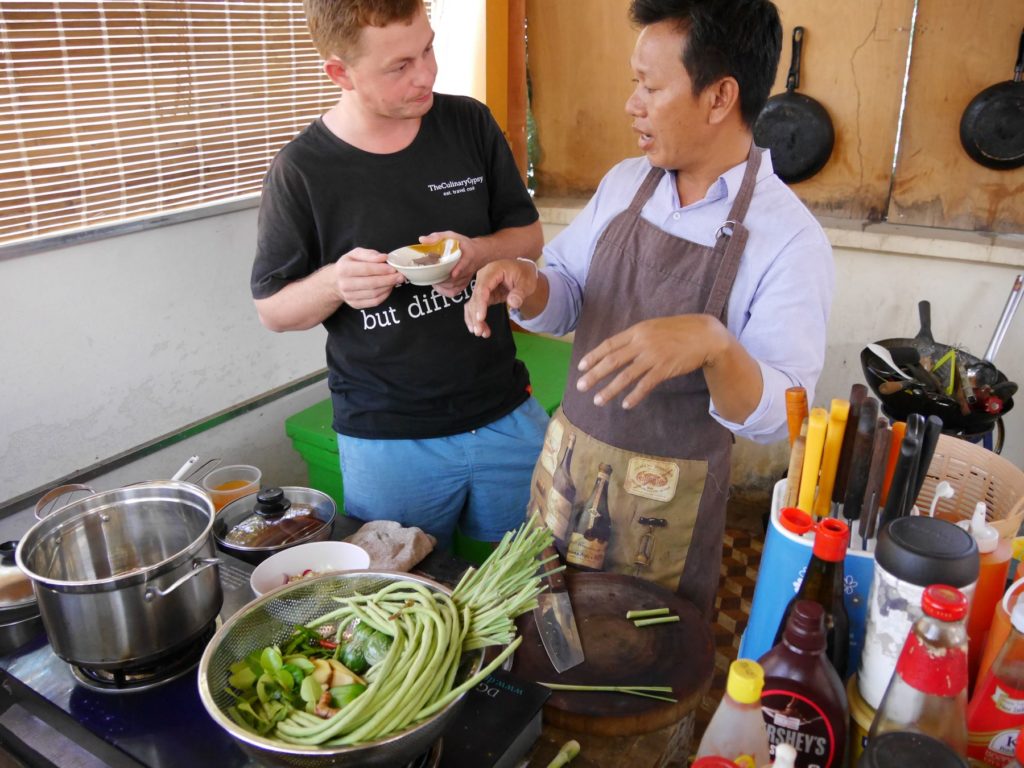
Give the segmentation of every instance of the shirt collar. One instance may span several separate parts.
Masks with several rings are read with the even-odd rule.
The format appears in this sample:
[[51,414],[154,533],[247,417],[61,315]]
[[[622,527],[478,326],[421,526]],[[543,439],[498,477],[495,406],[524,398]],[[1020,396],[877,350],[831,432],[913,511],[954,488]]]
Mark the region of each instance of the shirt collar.
[[[747,167],[747,161],[745,160],[721,175],[709,188],[704,198],[690,206],[701,206],[716,202],[723,199],[730,201],[734,200],[738,193]],[[756,182],[766,178],[774,173],[769,150],[762,150],[761,161],[756,178]],[[680,209],[680,203],[675,184],[674,170],[665,174],[662,183],[668,183],[671,190],[672,204],[675,209]]]

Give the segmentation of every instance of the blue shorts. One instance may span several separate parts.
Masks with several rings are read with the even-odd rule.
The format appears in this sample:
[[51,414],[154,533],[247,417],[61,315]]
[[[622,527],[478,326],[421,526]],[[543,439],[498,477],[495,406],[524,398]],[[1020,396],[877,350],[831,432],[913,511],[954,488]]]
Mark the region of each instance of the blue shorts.
[[455,528],[471,539],[493,542],[523,522],[530,494],[530,481],[544,438],[549,417],[537,400],[531,397],[513,412],[484,427],[457,435],[426,439],[364,439],[338,435],[338,441],[346,514],[366,521],[382,519],[398,521],[406,526],[416,526],[436,537],[440,547],[449,549]]

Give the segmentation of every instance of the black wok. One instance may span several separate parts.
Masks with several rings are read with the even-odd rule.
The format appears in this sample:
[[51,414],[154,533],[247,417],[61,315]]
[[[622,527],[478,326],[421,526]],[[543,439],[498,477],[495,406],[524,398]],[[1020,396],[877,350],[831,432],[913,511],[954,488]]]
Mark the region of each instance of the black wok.
[[1013,79],[990,86],[975,96],[965,109],[960,122],[960,137],[963,148],[972,159],[983,166],[998,170],[1011,170],[1024,166],[1024,82],[1021,77],[1024,70],[1024,31],[1022,29]]
[[[963,436],[973,436],[983,434],[991,430],[999,419],[1013,407],[1012,395],[1003,400],[1001,412],[991,413],[981,410],[973,410],[968,414],[963,414],[956,397],[915,386],[884,394],[879,389],[883,383],[901,379],[877,355],[865,346],[861,353],[861,362],[866,381],[882,404],[887,415],[894,420],[905,421],[909,414],[918,413],[924,416],[936,415],[943,421],[943,431]],[[930,303],[922,300],[919,304],[921,328],[914,338],[892,338],[875,342],[890,352],[913,348],[921,358],[930,358],[935,364],[953,347],[934,341],[930,325]],[[957,348],[956,358],[965,368],[979,370],[988,369],[988,379],[996,388],[1008,381],[1007,377],[986,362]]]
[[835,137],[833,125],[828,113],[818,101],[795,90],[799,87],[800,67],[804,28],[797,25],[793,31],[793,49],[791,65],[787,77],[786,92],[769,98],[753,127],[755,145],[770,149],[774,172],[786,183],[795,183],[806,180],[820,171],[828,161],[834,145]]

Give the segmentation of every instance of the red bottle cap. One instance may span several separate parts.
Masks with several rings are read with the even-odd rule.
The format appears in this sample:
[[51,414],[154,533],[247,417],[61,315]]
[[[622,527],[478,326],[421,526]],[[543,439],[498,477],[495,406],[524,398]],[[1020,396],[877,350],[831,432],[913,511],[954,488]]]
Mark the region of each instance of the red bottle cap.
[[962,620],[967,614],[969,605],[967,598],[961,591],[951,586],[940,584],[929,585],[924,591],[922,598],[922,608],[925,614],[940,620],[949,622]]
[[849,528],[847,524],[837,519],[829,518],[824,518],[816,525],[813,549],[813,554],[822,560],[833,562],[842,561],[845,557],[849,536]]
[[795,507],[784,507],[779,512],[779,523],[785,529],[798,535],[802,535],[812,529],[814,525],[811,515],[805,511]]
[[706,756],[698,758],[692,765],[691,768],[737,768],[737,764],[731,760],[727,758],[719,756]]

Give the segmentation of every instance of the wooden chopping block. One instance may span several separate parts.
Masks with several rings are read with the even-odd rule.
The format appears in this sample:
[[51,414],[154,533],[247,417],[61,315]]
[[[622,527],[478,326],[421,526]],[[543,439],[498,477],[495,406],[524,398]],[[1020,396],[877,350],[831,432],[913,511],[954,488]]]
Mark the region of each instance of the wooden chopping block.
[[[671,685],[676,703],[617,693],[554,691],[544,708],[544,722],[575,733],[617,736],[646,734],[675,724],[694,711],[710,686],[714,665],[711,627],[692,604],[658,585],[636,577],[616,574],[567,572],[568,589],[586,661],[560,675],[554,670],[543,647],[531,613],[518,619],[523,641],[515,656],[514,675],[533,681],[583,685]],[[679,622],[638,628],[624,616],[628,610],[663,608],[680,617]]]

